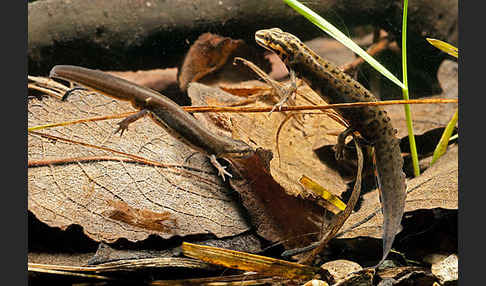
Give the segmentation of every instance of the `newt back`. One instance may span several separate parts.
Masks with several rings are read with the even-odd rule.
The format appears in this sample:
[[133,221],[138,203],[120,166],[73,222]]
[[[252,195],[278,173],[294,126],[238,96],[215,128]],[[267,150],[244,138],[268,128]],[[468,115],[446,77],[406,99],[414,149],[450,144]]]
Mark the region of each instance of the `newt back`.
[[[385,111],[380,106],[369,106],[357,108],[345,108],[336,110],[343,118],[349,122],[351,128],[359,132],[363,138],[374,144],[381,203],[384,220],[383,225],[383,256],[379,264],[385,259],[390,250],[396,234],[400,228],[401,219],[404,211],[406,192],[405,175],[402,169],[403,165],[397,132],[392,125]],[[265,48],[276,53],[282,60],[288,68],[293,70],[300,77],[329,104],[378,101],[368,90],[336,66],[320,57],[307,47],[296,37],[277,28],[257,31],[255,35],[256,42]]]

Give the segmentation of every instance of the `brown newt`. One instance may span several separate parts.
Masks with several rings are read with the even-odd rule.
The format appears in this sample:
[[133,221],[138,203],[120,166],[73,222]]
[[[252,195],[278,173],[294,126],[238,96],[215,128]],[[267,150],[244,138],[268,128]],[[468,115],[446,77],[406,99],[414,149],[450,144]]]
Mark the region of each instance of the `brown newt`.
[[[402,170],[403,162],[399,145],[399,141],[396,137],[397,130],[393,127],[385,111],[380,106],[369,106],[357,108],[339,109],[337,111],[350,125],[350,129],[344,132],[338,139],[337,157],[340,155],[345,136],[349,134],[349,130],[358,131],[365,140],[372,143],[375,149],[375,157],[382,210],[384,219],[383,226],[383,256],[378,265],[382,263],[391,249],[395,236],[399,230],[405,204],[406,190],[405,175]],[[300,77],[329,104],[359,102],[371,102],[377,100],[367,89],[333,64],[317,55],[307,47],[296,37],[277,28],[257,31],[255,35],[256,42],[263,47],[277,54],[290,70],[294,71],[298,77]]]
[[171,135],[184,143],[193,149],[208,155],[222,177],[225,175],[232,177],[230,173],[226,171],[224,167],[219,164],[216,158],[242,158],[250,156],[254,153],[254,149],[244,142],[240,140],[236,140],[226,136],[217,135],[211,132],[202,125],[197,119],[187,112],[183,110],[180,106],[168,98],[153,90],[101,71],[76,66],[62,65],[58,65],[53,67],[50,73],[50,77],[55,78],[59,78],[77,83],[90,89],[113,98],[126,101],[130,101],[134,107],[140,110],[138,113],[128,117],[119,123],[119,130],[121,133],[129,127],[127,126],[140,118],[147,115]]

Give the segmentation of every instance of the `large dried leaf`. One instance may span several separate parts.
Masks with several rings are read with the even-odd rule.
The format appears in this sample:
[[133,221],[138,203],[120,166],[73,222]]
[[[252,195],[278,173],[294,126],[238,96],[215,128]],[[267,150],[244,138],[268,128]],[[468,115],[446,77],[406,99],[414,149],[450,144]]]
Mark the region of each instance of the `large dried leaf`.
[[[269,117],[267,113],[236,113],[196,114],[199,120],[207,125],[214,132],[241,139],[251,144],[271,150],[274,156],[268,164],[261,159],[264,155],[256,156],[244,162],[247,168],[239,168],[244,175],[245,180],[230,180],[234,188],[239,192],[243,204],[248,211],[258,234],[271,241],[282,241],[286,247],[301,247],[317,239],[316,235],[322,226],[324,209],[313,201],[314,195],[304,189],[299,183],[299,178],[304,174],[317,181],[334,194],[341,194],[346,188],[344,181],[337,173],[320,162],[314,153],[312,147],[316,138],[328,140],[330,145],[335,136],[326,136],[324,130],[339,130],[343,127],[323,115],[308,116],[304,118],[304,126],[299,126],[294,122],[289,122],[282,130],[280,145],[280,159],[276,147],[275,136],[279,125],[286,115],[282,113],[275,112]],[[242,100],[221,90],[193,82],[187,89],[194,105],[230,105]],[[267,102],[256,102],[256,106],[268,106]],[[246,87],[251,89],[254,83],[250,83]],[[324,123],[330,126],[323,127]]]
[[[219,237],[236,235],[251,228],[240,213],[240,209],[223,185],[204,154],[195,154],[190,157],[194,152],[168,134],[147,117],[130,126],[123,136],[114,135],[119,119],[84,123],[41,130],[45,133],[137,155],[152,161],[179,166],[186,165],[191,168],[173,168],[101,158],[85,161],[79,158],[102,156],[123,157],[117,154],[60,140],[48,139],[28,133],[28,163],[67,158],[68,163],[30,167],[28,171],[28,206],[38,219],[50,226],[64,228],[75,223],[82,226],[86,234],[94,240],[112,242],[119,238],[125,238],[131,241],[143,240],[153,233],[168,238],[174,235],[204,234],[211,233]],[[74,93],[66,103],[53,98],[31,99],[28,104],[28,123],[30,127],[45,124],[133,111],[129,103],[117,101],[98,94],[82,95]]]
[[[458,209],[458,149],[456,144],[448,150],[445,155],[438,160],[435,165],[425,171],[421,176],[407,181],[407,195],[405,207],[405,212],[409,212],[421,209],[432,209],[436,208],[453,209]],[[381,238],[383,217],[381,213],[378,190],[375,190],[364,195],[362,205],[359,211],[353,213],[343,227],[344,233],[339,238],[352,238],[360,236],[367,236],[375,238]],[[349,228],[358,223],[367,221],[350,230]],[[371,214],[377,214],[367,220]]]
[[[238,192],[242,202],[248,213],[256,232],[264,238],[270,241],[278,241],[288,248],[302,247],[316,240],[318,234],[323,222],[324,209],[314,201],[297,196],[288,194],[284,188],[274,180],[269,171],[269,167],[268,160],[263,160],[269,156],[269,150],[257,149],[258,156],[253,156],[244,161],[243,165],[248,166],[245,168],[239,168],[243,177],[239,179],[235,178],[230,180],[231,186]],[[234,164],[240,164],[238,161]]]
[[[286,192],[295,196],[300,195],[305,197],[307,193],[303,186],[299,184],[300,177],[304,174],[316,181],[322,186],[334,194],[339,195],[347,189],[344,181],[335,170],[326,166],[318,159],[313,150],[316,141],[330,145],[336,144],[336,135],[345,129],[323,113],[298,115],[303,125],[292,119],[286,122],[280,133],[278,143],[275,138],[280,125],[289,113],[275,112],[270,115],[266,113],[226,113],[210,114],[202,113],[194,115],[199,119],[206,122],[206,124],[212,131],[236,137],[246,142],[251,142],[255,145],[272,151],[274,157],[270,162],[270,171],[273,178],[284,188]],[[193,105],[229,105],[242,100],[219,89],[208,87],[194,82],[189,88],[189,95],[193,101]],[[322,99],[305,85],[300,91],[315,102],[323,103]],[[257,101],[251,106],[262,107],[267,107],[276,103],[272,101],[265,101],[263,97],[261,101]],[[256,86],[254,82],[248,82],[240,84],[240,88],[245,87],[250,89]],[[296,105],[309,105],[309,102],[297,96]],[[232,126],[230,131],[220,128],[229,122]],[[280,157],[277,149],[277,142],[280,149]]]

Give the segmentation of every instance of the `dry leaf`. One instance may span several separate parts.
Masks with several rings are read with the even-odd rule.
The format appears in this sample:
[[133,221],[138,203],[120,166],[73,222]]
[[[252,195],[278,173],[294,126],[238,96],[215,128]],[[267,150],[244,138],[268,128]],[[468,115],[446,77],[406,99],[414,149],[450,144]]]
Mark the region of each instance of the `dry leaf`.
[[393,267],[387,268],[383,270],[378,271],[377,275],[381,280],[378,284],[379,286],[392,285],[431,285],[436,279],[428,269],[421,267],[404,266],[406,267]]
[[[457,103],[450,103],[446,104],[419,104],[411,105],[411,109],[413,121],[414,134],[421,134],[432,129],[446,126],[452,116],[458,107]],[[443,98],[454,99],[458,98],[458,67],[456,62],[446,60],[441,65],[438,71],[438,78],[443,90],[442,94],[427,98]],[[404,107],[401,105],[389,105],[384,107],[398,132],[397,137],[403,137],[408,136],[405,118]]]
[[211,264],[220,265],[225,267],[254,272],[287,278],[296,279],[310,279],[318,274],[327,275],[327,270],[315,267],[259,255],[252,254],[225,249],[198,245],[184,242],[182,245],[182,250],[185,256],[201,260]]
[[[204,122],[211,131],[233,137],[263,148],[272,151],[274,157],[270,162],[270,171],[273,178],[290,194],[295,196],[300,195],[306,196],[305,188],[299,184],[300,177],[304,174],[312,178],[322,186],[336,195],[340,195],[346,188],[345,183],[336,171],[324,165],[313,152],[313,147],[316,140],[330,144],[336,144],[336,136],[327,134],[343,131],[343,127],[322,113],[314,114],[308,114],[304,116],[304,126],[300,126],[292,120],[286,123],[281,132],[279,141],[280,155],[279,159],[275,141],[277,130],[280,124],[286,117],[286,113],[280,112],[275,112],[270,115],[266,113],[196,113],[195,115],[199,120]],[[241,99],[219,89],[206,86],[196,83],[192,83],[188,91],[194,105],[229,105]],[[316,102],[323,102],[320,98],[307,87],[301,91]],[[269,106],[274,102],[256,102],[255,106]],[[296,104],[310,104],[298,96]],[[223,129],[219,126],[230,124],[231,128]]]
[[431,270],[434,275],[439,279],[442,285],[446,283],[451,283],[458,280],[458,258],[456,254],[452,254],[439,262],[435,263],[431,266]]
[[[449,150],[430,168],[418,177],[407,181],[407,195],[405,208],[405,212],[409,212],[421,209],[431,209],[435,208],[454,209],[458,209],[458,150],[457,145],[449,146]],[[338,237],[343,238],[352,238],[360,236],[369,236],[375,238],[381,238],[382,232],[381,228],[383,217],[380,210],[380,205],[378,191],[376,190],[363,195],[363,202],[361,208],[356,212],[351,215],[343,227],[344,233]],[[351,229],[355,224],[365,221],[368,217],[369,219],[364,223]],[[377,213],[374,217],[369,218],[373,213]]]
[[333,277],[335,281],[338,281],[345,278],[349,273],[355,272],[359,271],[363,269],[358,263],[348,260],[346,260],[340,259],[342,260],[335,260],[327,262],[321,265],[321,268],[328,270],[329,272]]
[[366,268],[364,269],[356,272],[352,272],[339,282],[333,285],[336,286],[352,286],[356,285],[365,286],[371,286],[373,281],[373,278],[375,274],[375,270],[372,268]]
[[[271,241],[281,241],[288,247],[302,247],[315,240],[317,232],[321,229],[322,217],[325,210],[312,201],[316,196],[303,188],[299,183],[300,177],[305,174],[314,179],[325,188],[337,195],[341,194],[346,188],[344,181],[335,171],[321,163],[313,152],[312,147],[317,136],[321,139],[326,129],[330,128],[337,129],[342,127],[324,115],[306,116],[304,127],[297,127],[293,122],[289,122],[283,129],[280,142],[281,158],[273,158],[268,166],[263,161],[253,157],[241,164],[247,166],[239,168],[244,175],[242,181],[230,180],[231,184],[240,194],[243,204],[249,212],[256,230],[258,234]],[[273,155],[277,154],[276,149],[275,136],[279,123],[285,118],[285,114],[274,112],[270,117],[265,113],[225,113],[195,114],[195,116],[213,132],[226,135],[272,151]],[[218,89],[193,82],[187,89],[194,105],[229,105],[241,99]],[[335,140],[335,136],[326,136],[329,142]],[[330,124],[326,128],[321,125]],[[261,106],[266,103],[256,103]]]
[[42,269],[49,270],[66,271],[74,273],[79,272],[90,273],[108,273],[116,271],[147,271],[147,269],[160,268],[181,268],[187,270],[187,269],[210,270],[215,270],[214,266],[193,259],[185,258],[171,258],[163,257],[161,258],[152,258],[128,260],[123,260],[96,265],[88,266],[80,266],[45,264],[29,263],[29,271],[33,271]]
[[206,285],[204,286],[217,285],[291,285],[296,282],[294,281],[296,280],[279,277],[277,277],[270,275],[265,275],[249,272],[244,274],[236,275],[221,275],[212,277],[181,279],[156,280],[149,283],[149,285],[156,286],[174,286],[178,285],[191,286],[199,286]]
[[264,59],[262,53],[255,52],[255,47],[247,44],[241,39],[236,40],[231,38],[209,33],[203,33],[199,37],[191,46],[178,73],[178,79],[181,90],[186,92],[189,82],[203,82],[207,84],[224,81],[234,82],[244,79],[254,79],[255,75],[247,70],[237,69],[233,67],[233,58],[238,56],[242,57],[246,57],[256,61],[263,67],[268,70],[270,66],[269,62]]
[[[214,234],[218,237],[232,236],[247,231],[250,227],[240,212],[240,207],[233,201],[233,197],[223,186],[205,155],[196,154],[182,143],[176,140],[147,117],[130,126],[123,136],[114,135],[119,119],[84,123],[42,130],[42,132],[61,137],[105,147],[132,154],[164,164],[184,165],[190,168],[156,166],[145,163],[124,162],[116,159],[121,155],[59,140],[48,139],[32,134],[28,135],[28,158],[29,162],[72,158],[71,162],[33,167],[28,168],[28,208],[38,219],[52,227],[65,228],[73,224],[81,225],[86,235],[97,241],[112,242],[119,238],[125,238],[131,241],[143,240],[153,233],[168,239],[174,235]],[[133,111],[129,103],[122,102],[97,94],[73,93],[66,103],[53,98],[31,99],[28,104],[28,127],[45,124]],[[161,214],[177,222],[177,227],[169,221],[159,221],[161,227],[155,229],[110,217],[113,201],[124,204],[133,210]],[[83,161],[87,157],[100,159]],[[107,156],[116,158],[106,161]]]

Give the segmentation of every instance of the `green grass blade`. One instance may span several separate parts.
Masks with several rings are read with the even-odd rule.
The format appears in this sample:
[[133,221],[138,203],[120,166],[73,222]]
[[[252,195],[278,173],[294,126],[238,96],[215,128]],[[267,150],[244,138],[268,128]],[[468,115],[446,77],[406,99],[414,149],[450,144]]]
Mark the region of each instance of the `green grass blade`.
[[[432,160],[429,166],[432,166],[437,160],[439,158],[446,152],[447,147],[450,140],[457,138],[457,134],[451,138],[451,135],[458,120],[458,109],[455,113],[446,127],[443,133],[439,142],[434,151]],[[427,38],[427,40],[430,44],[454,57],[458,58],[458,49],[455,47],[445,42],[435,39]]]
[[451,135],[458,120],[458,110],[456,110],[456,111],[452,118],[449,122],[445,129],[439,142],[434,151],[432,160],[430,164],[431,167],[437,160],[439,158],[445,153],[450,139],[451,139]]
[[[284,2],[335,39],[360,56],[379,72],[396,84],[402,88],[403,98],[405,99],[409,99],[407,76],[406,53],[406,29],[407,17],[408,1],[404,0],[404,7],[402,33],[402,48],[403,76],[404,80],[403,83],[399,80],[383,66],[340,31],[330,23],[310,9],[296,0],[283,0]],[[417,152],[411,117],[410,105],[405,105],[404,107],[412,159],[414,173],[415,177],[420,175]]]
[[[402,65],[403,83],[405,87],[402,89],[403,99],[407,100],[409,99],[407,69],[407,18],[408,4],[408,0],[404,0],[403,6],[402,27]],[[412,162],[414,173],[415,178],[420,175],[420,171],[417,151],[415,139],[414,135],[412,119],[411,112],[409,104],[405,104],[404,107],[405,114],[410,148],[411,152]]]
[[403,89],[406,88],[395,76],[382,65],[362,49],[344,34],[340,31],[334,26],[323,18],[298,1],[294,0],[282,0],[287,4],[321,29],[327,33],[335,39],[360,56],[373,67],[382,74]]

